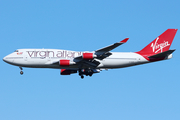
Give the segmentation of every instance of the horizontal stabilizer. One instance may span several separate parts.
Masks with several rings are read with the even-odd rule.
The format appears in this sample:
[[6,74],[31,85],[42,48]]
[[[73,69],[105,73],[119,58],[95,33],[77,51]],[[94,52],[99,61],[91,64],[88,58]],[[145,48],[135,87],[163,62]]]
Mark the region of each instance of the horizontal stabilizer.
[[152,58],[161,58],[166,57],[175,51],[175,48],[174,50],[170,50],[160,53],[150,56],[147,57],[151,59]]

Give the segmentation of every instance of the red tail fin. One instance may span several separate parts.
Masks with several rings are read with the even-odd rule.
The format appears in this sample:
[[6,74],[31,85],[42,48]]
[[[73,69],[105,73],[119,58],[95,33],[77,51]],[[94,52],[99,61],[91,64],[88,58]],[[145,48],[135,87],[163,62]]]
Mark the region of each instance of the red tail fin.
[[136,53],[143,54],[155,54],[163,52],[169,50],[169,49],[171,45],[175,35],[178,29],[167,29],[166,31],[159,36],[153,41],[140,51]]

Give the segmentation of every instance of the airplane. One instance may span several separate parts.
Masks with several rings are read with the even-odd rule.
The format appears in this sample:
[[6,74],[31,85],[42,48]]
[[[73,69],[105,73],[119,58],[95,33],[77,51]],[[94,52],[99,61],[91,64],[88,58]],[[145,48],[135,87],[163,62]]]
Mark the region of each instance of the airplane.
[[128,67],[147,63],[155,62],[163,60],[171,59],[172,58],[172,54],[175,50],[176,49],[169,50],[176,33],[178,29],[167,29],[167,30],[141,50],[137,52],[110,52],[110,51],[123,44],[127,42],[129,38],[125,38],[125,39],[121,41],[100,49],[90,52],[80,52],[67,50],[55,49],[19,49],[8,55],[3,58],[3,60],[7,63],[12,65],[19,66],[21,75],[23,74],[22,67],[39,68],[54,68],[61,69],[60,74],[63,75],[70,75],[74,73],[79,73],[79,76],[83,79],[85,74],[87,76],[91,76],[95,73],[98,73],[103,70],[111,69]]

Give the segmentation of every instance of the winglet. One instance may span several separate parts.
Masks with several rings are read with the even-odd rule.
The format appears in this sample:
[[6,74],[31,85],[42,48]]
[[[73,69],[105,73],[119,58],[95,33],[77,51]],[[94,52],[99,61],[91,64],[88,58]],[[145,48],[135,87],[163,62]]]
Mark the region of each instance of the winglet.
[[126,43],[127,42],[129,38],[125,38],[124,40],[120,41],[120,43]]

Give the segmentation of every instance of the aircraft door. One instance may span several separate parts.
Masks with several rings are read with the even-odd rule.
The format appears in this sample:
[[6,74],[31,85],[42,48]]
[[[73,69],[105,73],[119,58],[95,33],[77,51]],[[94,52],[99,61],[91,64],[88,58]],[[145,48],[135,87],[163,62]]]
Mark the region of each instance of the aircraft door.
[[24,55],[24,61],[27,61],[28,58],[27,53],[27,51]]

